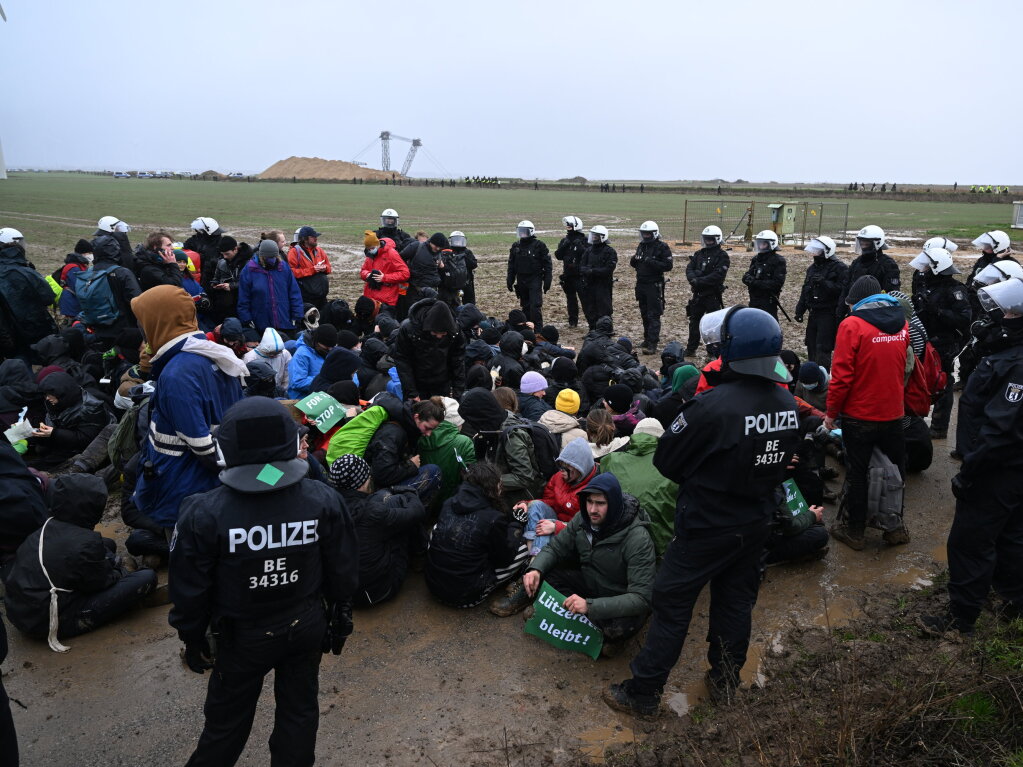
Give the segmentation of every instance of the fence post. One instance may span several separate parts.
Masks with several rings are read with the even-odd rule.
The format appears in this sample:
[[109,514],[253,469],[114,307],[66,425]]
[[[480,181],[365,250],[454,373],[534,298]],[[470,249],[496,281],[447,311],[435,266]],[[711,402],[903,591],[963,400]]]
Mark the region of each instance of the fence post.
[[688,230],[687,226],[688,210],[688,197],[684,201],[683,233],[682,238],[683,242],[688,242]]

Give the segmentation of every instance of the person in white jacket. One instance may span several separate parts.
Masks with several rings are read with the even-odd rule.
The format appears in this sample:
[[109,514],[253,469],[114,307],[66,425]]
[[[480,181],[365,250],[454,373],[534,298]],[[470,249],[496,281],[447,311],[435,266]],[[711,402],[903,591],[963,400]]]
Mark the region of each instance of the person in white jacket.
[[263,359],[275,370],[277,387],[283,391],[287,391],[289,379],[288,372],[288,366],[292,358],[291,353],[285,348],[283,339],[275,328],[266,328],[258,345],[244,355],[243,359],[245,363],[258,359]]

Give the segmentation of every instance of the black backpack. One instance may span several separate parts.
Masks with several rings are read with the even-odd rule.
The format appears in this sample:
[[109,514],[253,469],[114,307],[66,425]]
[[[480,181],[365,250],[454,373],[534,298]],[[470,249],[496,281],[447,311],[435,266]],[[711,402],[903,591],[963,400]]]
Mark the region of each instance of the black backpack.
[[466,285],[468,281],[468,271],[464,252],[452,252],[444,254],[444,281],[447,288],[454,290],[462,290]]
[[534,453],[539,471],[545,484],[557,470],[557,458],[560,452],[558,441],[545,425],[535,422],[511,424],[503,429],[502,438],[505,444],[512,430],[521,429],[529,432],[534,448]]

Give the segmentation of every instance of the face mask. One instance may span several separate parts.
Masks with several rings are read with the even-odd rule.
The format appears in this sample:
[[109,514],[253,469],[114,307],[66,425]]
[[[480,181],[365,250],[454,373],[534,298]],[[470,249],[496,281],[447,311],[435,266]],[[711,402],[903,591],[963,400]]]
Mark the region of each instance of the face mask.
[[809,384],[804,383],[803,388],[807,391],[812,391],[819,387],[817,383]]
[[816,255],[812,258],[815,264],[823,264],[827,260],[825,255]]
[[270,257],[265,259],[265,263],[267,267],[274,267],[276,264],[278,259],[275,257]]
[[86,253],[88,254],[83,254],[83,258],[87,263],[92,264],[94,259],[94,255],[91,253]]
[[374,257],[378,254],[378,250],[377,246],[372,248],[365,249],[365,253],[367,257]]

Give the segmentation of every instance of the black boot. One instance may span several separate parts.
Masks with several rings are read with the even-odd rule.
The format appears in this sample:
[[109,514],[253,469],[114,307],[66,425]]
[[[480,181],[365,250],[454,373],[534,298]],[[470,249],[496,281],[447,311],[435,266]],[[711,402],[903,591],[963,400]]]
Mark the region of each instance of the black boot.
[[499,617],[509,617],[523,610],[532,603],[532,599],[526,592],[524,585],[519,581],[516,588],[509,593],[491,602],[489,609],[491,613]]

